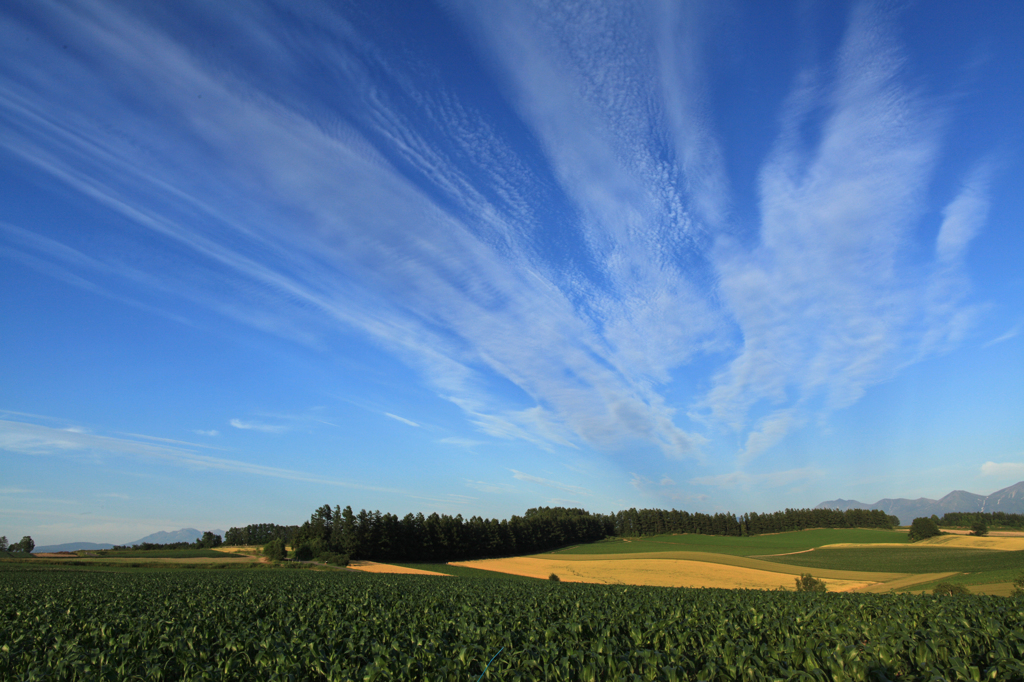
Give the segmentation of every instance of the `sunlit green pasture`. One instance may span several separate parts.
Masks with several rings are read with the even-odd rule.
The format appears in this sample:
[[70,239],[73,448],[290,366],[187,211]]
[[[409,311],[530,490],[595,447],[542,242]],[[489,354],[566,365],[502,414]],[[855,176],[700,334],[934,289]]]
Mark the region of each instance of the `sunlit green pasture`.
[[947,583],[963,585],[968,587],[997,584],[1006,584],[1011,585],[1023,572],[1019,569],[1005,569],[1001,570],[983,571],[971,573],[963,573],[939,580],[913,585],[913,591],[931,591],[938,583]]
[[743,537],[702,535],[698,534],[668,534],[637,538],[616,538],[557,550],[554,554],[627,554],[666,551],[691,551],[740,556],[760,556],[804,551],[831,544],[850,543],[870,544],[883,543],[908,543],[907,534],[902,532],[876,529],[812,529],[801,531]]

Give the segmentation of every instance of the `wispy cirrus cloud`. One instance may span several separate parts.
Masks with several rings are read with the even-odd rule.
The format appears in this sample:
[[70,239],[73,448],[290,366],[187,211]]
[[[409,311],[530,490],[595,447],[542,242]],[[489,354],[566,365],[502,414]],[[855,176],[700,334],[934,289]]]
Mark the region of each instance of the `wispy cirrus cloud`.
[[422,426],[418,423],[413,421],[397,415],[390,413],[386,412],[384,415],[392,419],[413,427],[419,428]]
[[443,444],[467,448],[473,448],[485,444],[485,441],[482,441],[473,439],[456,437],[448,437],[440,440],[439,442]]
[[510,469],[514,479],[537,484],[565,492],[578,495],[591,495],[591,492],[585,488],[578,486],[573,486],[528,474],[512,469]]
[[1018,324],[999,336],[983,344],[983,347],[988,347],[1007,341],[1016,337],[1020,334],[1022,325]]
[[[844,407],[915,358],[939,350],[971,323],[968,308],[923,284],[904,254],[937,149],[942,128],[924,101],[900,81],[901,53],[879,12],[857,5],[830,81],[800,80],[780,121],[783,131],[761,173],[761,225],[753,247],[720,236],[731,209],[730,185],[704,84],[707,7],[666,5],[452,4],[454,13],[484,59],[459,62],[459,70],[479,69],[473,88],[439,72],[416,76],[380,45],[388,36],[364,34],[339,10],[294,9],[298,29],[316,26],[306,41],[290,40],[267,5],[195,7],[203,20],[234,35],[233,53],[179,39],[160,6],[122,6],[84,1],[25,9],[27,20],[0,16],[7,40],[0,48],[0,145],[130,226],[105,229],[98,244],[86,231],[46,234],[0,223],[4,252],[77,286],[158,310],[207,309],[249,327],[323,349],[338,331],[369,338],[411,366],[489,436],[525,440],[544,448],[655,449],[671,459],[700,458],[713,430],[724,424],[744,434],[739,459],[745,463],[776,445],[815,410]],[[985,221],[988,176],[979,169],[948,206],[936,246],[935,283],[954,281],[960,256]],[[740,347],[695,406],[671,402],[666,387],[707,350],[731,352]],[[804,141],[803,126],[818,106],[828,109],[818,140]],[[296,95],[295,86],[310,72],[327,74],[332,86]],[[281,434],[286,426],[233,419],[232,427]],[[489,88],[490,108],[485,111],[477,88]],[[91,59],[69,60],[65,43]],[[28,38],[35,47],[32,60],[19,52]]]
[[242,430],[250,430],[267,433],[281,434],[287,431],[289,427],[282,425],[278,425],[252,421],[245,421],[238,419],[230,419],[229,424],[233,427]]
[[[743,336],[742,350],[714,380],[714,384],[700,405],[712,422],[723,423],[748,434],[739,460],[748,461],[782,440],[790,431],[806,423],[811,415],[849,406],[870,387],[892,376],[904,365],[942,349],[936,338],[950,336],[952,328],[964,326],[967,311],[958,298],[933,294],[957,274],[948,269],[983,225],[987,203],[984,173],[978,171],[947,207],[937,241],[937,263],[924,278],[908,247],[925,209],[924,198],[941,142],[943,127],[932,106],[900,80],[904,57],[882,12],[866,2],[855,7],[836,61],[834,81],[822,84],[809,74],[797,82],[781,121],[782,133],[760,174],[761,222],[757,243],[749,248],[723,238],[714,252],[723,297]],[[808,142],[801,129],[817,106],[828,109],[817,139]],[[752,427],[747,423],[756,406],[765,415]]]
[[748,489],[755,486],[760,487],[778,487],[802,481],[818,479],[825,475],[823,471],[814,467],[806,467],[790,470],[757,474],[752,474],[740,471],[718,475],[692,478],[689,482],[694,485],[722,488],[739,488]]
[[201,454],[174,441],[149,437],[146,441],[93,434],[79,430],[73,431],[23,422],[0,420],[0,451],[37,456],[65,456],[88,455],[91,462],[104,457],[118,457],[139,458],[151,461],[161,461],[195,470],[217,470],[304,482],[330,485],[381,492],[390,492],[408,495],[401,491],[327,478],[303,472]]
[[[338,102],[312,101],[298,111],[243,72],[230,77],[167,36],[144,14],[85,3],[74,7],[76,35],[60,35],[97,53],[91,68],[76,64],[70,73],[6,91],[7,112],[24,123],[7,148],[187,253],[179,280],[144,284],[161,292],[175,292],[249,325],[313,342],[335,323],[365,331],[426,375],[444,394],[473,407],[471,417],[492,431],[505,422],[504,435],[564,446],[578,441],[605,448],[637,440],[652,442],[672,457],[695,455],[703,440],[675,425],[674,414],[653,388],[715,332],[716,315],[674,261],[675,249],[686,248],[690,223],[663,165],[649,155],[627,161],[615,157],[635,141],[617,136],[629,120],[635,136],[645,124],[636,117],[654,100],[630,103],[601,122],[593,101],[597,134],[588,160],[560,159],[556,184],[586,216],[582,224],[567,223],[566,236],[586,249],[569,269],[538,248],[538,236],[549,228],[530,199],[550,179],[452,90],[418,92],[401,71],[373,51],[355,58],[352,29],[341,15],[326,23],[334,37],[323,46],[342,68],[337,74],[351,93],[374,92],[376,97],[337,108]],[[146,91],[177,119],[152,120],[130,102],[116,102],[125,134],[112,137],[101,123],[115,103],[103,76],[123,62],[140,65],[125,75],[129,91]],[[244,203],[228,206],[219,197],[248,191],[254,210],[273,215],[283,206],[301,205],[308,219],[279,234],[265,219],[249,219]],[[70,271],[141,280],[115,252],[98,264],[51,250],[50,259]],[[52,94],[66,80],[91,83],[89,101],[74,102],[66,115],[43,114],[37,89]],[[180,166],[220,168],[235,184],[197,183],[175,170]],[[482,388],[495,374],[517,387],[528,406],[510,410],[507,398]],[[592,99],[596,65],[572,73],[576,102]],[[271,19],[253,8],[241,33],[274,40]],[[315,51],[281,49],[280,71],[302,70]],[[586,186],[570,181],[577,161],[609,170]],[[578,126],[572,101],[566,105],[546,139]],[[551,33],[532,46],[534,65],[560,37]],[[145,161],[125,139],[166,140],[147,149]],[[400,105],[411,97],[422,103],[415,122]],[[644,67],[623,62],[622,79],[643,76]],[[596,33],[613,18],[593,16],[587,25]],[[551,89],[536,94],[543,100],[565,89],[548,78]],[[633,179],[629,168],[642,161],[647,176]],[[377,60],[372,74],[359,65],[367,56]],[[169,192],[181,200],[176,207],[158,199]],[[400,158],[411,172],[401,171],[389,158]],[[518,342],[523,329],[530,329],[530,344]],[[112,32],[129,36],[123,43],[110,40]],[[653,81],[645,98],[660,97]],[[216,150],[216,160],[201,156],[204,149]],[[214,10],[211,21],[232,21]],[[643,237],[649,219],[656,232]],[[622,188],[625,200],[611,199]]]

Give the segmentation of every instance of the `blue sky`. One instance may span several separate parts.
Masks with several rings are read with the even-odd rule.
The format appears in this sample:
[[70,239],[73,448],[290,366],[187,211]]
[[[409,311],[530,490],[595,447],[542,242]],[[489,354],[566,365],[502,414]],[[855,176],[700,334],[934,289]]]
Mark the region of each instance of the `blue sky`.
[[300,522],[322,503],[382,510],[507,517],[538,505],[578,506],[604,512],[635,506],[742,512],[811,506],[825,499],[939,496],[955,488],[984,494],[1024,479],[1024,138],[1024,5],[1017,3],[477,3],[443,3],[205,3],[7,2],[0,12],[0,534],[46,544],[77,540],[124,542],[160,529]]

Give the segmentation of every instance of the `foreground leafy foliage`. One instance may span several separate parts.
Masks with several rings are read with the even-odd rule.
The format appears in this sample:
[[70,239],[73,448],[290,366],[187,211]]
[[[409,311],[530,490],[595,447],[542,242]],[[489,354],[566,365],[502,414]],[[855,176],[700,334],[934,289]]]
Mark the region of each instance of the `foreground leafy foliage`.
[[1024,679],[1024,598],[825,594],[656,588],[292,571],[73,574],[6,571],[0,583],[0,678],[26,680],[474,680],[499,648],[506,647],[485,675],[489,680],[843,680]]

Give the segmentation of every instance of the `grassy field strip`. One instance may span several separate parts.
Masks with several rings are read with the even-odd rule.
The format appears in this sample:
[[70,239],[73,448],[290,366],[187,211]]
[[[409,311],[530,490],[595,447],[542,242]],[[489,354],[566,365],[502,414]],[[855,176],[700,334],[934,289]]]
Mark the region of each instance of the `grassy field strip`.
[[216,557],[151,557],[144,555],[136,557],[109,557],[93,556],[81,557],[71,556],[51,557],[20,561],[30,561],[44,565],[58,565],[63,564],[86,565],[94,564],[99,565],[122,565],[129,566],[135,564],[157,565],[204,564],[247,564],[256,561],[256,557],[227,555]]
[[905,546],[900,548],[872,547],[824,548],[812,552],[789,556],[777,556],[765,559],[774,563],[782,563],[801,567],[814,573],[827,569],[875,571],[914,574],[944,572],[975,573],[1006,570],[1019,572],[1024,565],[1024,551],[1000,551],[984,549],[953,547],[923,547]]
[[954,572],[945,572],[943,573],[925,573],[912,575],[883,583],[879,583],[855,590],[856,592],[873,593],[886,593],[892,590],[897,590],[926,583],[936,584],[958,574]]
[[1015,589],[1015,585],[1011,582],[1005,583],[992,583],[975,586],[967,586],[971,593],[997,596],[1008,597],[1012,595]]
[[370,573],[405,574],[443,576],[448,577],[448,574],[393,564],[386,564],[362,560],[352,560],[349,565],[351,569]]
[[[567,555],[547,554],[535,555],[530,558],[549,559],[572,562],[603,561],[646,561],[679,560],[737,567],[787,575],[799,575],[813,570],[803,566],[790,564],[781,564],[751,557],[701,552],[669,551],[622,555],[618,554],[602,555]],[[813,569],[815,577],[837,580],[876,582],[885,582],[905,577],[910,574],[894,572],[854,571],[831,569]]]
[[[149,559],[148,557],[142,556],[136,558],[122,557],[99,557],[94,560],[109,563],[122,563],[126,564],[157,561],[160,563],[171,564],[242,564],[254,562],[255,558],[251,557],[228,556],[219,557],[188,557],[184,558],[170,557],[160,557]],[[87,558],[77,559],[83,561],[91,560]]]
[[786,554],[815,548],[830,544],[847,543],[872,545],[881,544],[907,544],[907,534],[894,531],[871,529],[811,529],[762,536],[740,537],[691,534],[660,535],[640,538],[619,538],[583,545],[578,545],[551,552],[560,555],[573,555],[634,554],[669,551],[693,551],[744,556]]

